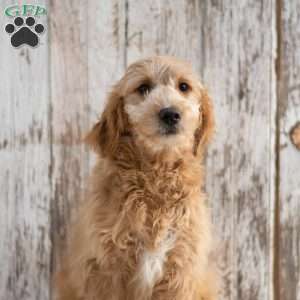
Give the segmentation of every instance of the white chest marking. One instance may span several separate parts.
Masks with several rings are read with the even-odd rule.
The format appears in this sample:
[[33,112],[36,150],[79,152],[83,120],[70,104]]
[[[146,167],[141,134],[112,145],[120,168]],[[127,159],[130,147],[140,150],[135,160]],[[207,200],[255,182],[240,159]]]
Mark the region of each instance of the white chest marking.
[[162,277],[163,273],[164,262],[166,261],[166,255],[174,246],[176,238],[175,233],[169,233],[166,237],[161,243],[159,247],[153,251],[146,250],[141,257],[139,274],[140,279],[145,287],[152,288],[156,282],[158,280]]

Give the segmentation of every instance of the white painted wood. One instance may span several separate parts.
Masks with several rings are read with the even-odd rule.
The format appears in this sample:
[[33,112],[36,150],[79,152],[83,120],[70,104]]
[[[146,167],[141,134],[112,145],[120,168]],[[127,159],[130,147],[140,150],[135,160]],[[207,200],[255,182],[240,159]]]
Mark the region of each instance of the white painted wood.
[[187,59],[192,62],[196,70],[200,69],[202,50],[201,21],[199,9],[199,3],[196,1],[177,0],[173,1],[134,1],[128,0],[128,18],[127,41],[128,46],[127,51],[127,59],[128,65],[138,59],[146,56],[161,55],[172,55]]
[[51,74],[50,82],[51,104],[50,110],[52,154],[51,176],[52,182],[51,220],[52,224],[53,258],[53,266],[54,272],[59,265],[68,239],[71,219],[78,206],[79,200],[83,197],[88,171],[88,154],[82,142],[82,138],[88,127],[89,112],[88,107],[88,39],[88,10],[86,6],[86,1],[56,1],[51,1],[50,10],[50,52]]
[[[54,246],[53,260],[54,270],[58,268],[66,246],[71,227],[71,220],[76,217],[76,212],[80,201],[84,199],[90,167],[94,163],[89,163],[92,153],[85,146],[82,141],[85,135],[99,117],[104,105],[106,94],[111,86],[119,77],[124,70],[124,43],[122,39],[124,35],[124,21],[122,21],[122,12],[124,15],[124,5],[115,1],[108,2],[92,1],[87,2],[79,1],[53,1],[51,8],[51,42],[50,46],[51,72],[51,120],[53,151],[52,196],[52,220],[53,228],[52,235]],[[67,19],[66,12],[72,12]]]
[[279,95],[278,115],[280,128],[279,132],[280,136],[278,152],[279,158],[279,208],[280,228],[278,233],[279,237],[278,273],[277,290],[278,294],[276,299],[295,300],[300,300],[300,151],[291,143],[290,136],[290,131],[296,123],[300,121],[300,54],[299,50],[300,44],[300,5],[299,1],[283,1],[280,10],[280,18],[279,23],[281,30],[279,37],[280,53],[280,59],[278,63],[278,97]]
[[89,1],[88,10],[89,19],[93,26],[89,26],[88,35],[88,67],[89,89],[90,127],[98,119],[103,109],[106,100],[106,96],[114,83],[123,75],[125,68],[125,26],[125,2],[120,0],[104,1],[94,1]]
[[[34,49],[26,47],[16,49],[11,46],[9,37],[4,30],[5,24],[12,21],[4,15],[3,8],[16,3],[12,1],[1,1],[0,36],[0,77],[0,116],[1,120],[0,141],[0,159],[1,163],[0,174],[0,277],[0,299],[7,300],[30,300],[49,299],[50,263],[51,258],[50,229],[50,195],[49,172],[50,162],[48,109],[49,105],[48,83],[49,79],[48,50],[47,32],[41,36],[41,45]],[[40,19],[43,24],[47,24],[47,19],[44,17]],[[39,1],[41,5],[46,1]],[[37,1],[31,1],[34,5]]]
[[241,1],[226,5],[220,0],[202,5],[204,45],[203,73],[205,80],[211,88],[215,102],[218,133],[214,144],[211,148],[207,162],[207,191],[213,198],[214,220],[222,240],[219,251],[224,254],[224,299],[272,299],[273,295],[272,277],[273,263],[273,219],[275,187],[274,159],[275,139],[275,107],[276,103],[274,74],[276,41],[275,28],[275,1],[254,2],[250,1]]

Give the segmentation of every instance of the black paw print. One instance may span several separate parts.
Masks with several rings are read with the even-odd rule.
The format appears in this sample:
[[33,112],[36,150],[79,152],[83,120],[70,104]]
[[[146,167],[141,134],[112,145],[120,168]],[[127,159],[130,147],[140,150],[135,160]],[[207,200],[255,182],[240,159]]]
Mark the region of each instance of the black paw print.
[[[38,35],[39,35],[44,32],[45,28],[42,24],[36,24],[35,26],[35,19],[32,17],[27,17],[25,22],[26,26],[24,23],[24,19],[21,17],[16,17],[13,24],[10,23],[6,25],[5,30],[7,33],[12,34],[11,39],[11,43],[13,47],[18,47],[24,44],[26,44],[32,47],[34,47],[38,45],[39,41]],[[21,27],[19,28],[15,29],[17,28],[15,27]]]

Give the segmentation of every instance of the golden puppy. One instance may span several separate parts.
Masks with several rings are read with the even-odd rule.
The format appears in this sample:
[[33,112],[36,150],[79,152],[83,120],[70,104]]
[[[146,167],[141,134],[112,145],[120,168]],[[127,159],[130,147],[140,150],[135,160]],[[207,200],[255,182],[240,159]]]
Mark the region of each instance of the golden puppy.
[[100,156],[92,175],[89,194],[82,208],[74,230],[70,249],[66,256],[64,268],[58,276],[58,299],[64,300],[215,300],[216,289],[213,268],[209,258],[211,247],[210,221],[204,193],[200,190],[203,180],[202,154],[214,131],[214,123],[212,105],[207,93],[194,74],[188,64],[172,57],[153,57],[133,63],[127,70],[124,76],[114,87],[108,98],[108,102],[100,120],[85,139]]

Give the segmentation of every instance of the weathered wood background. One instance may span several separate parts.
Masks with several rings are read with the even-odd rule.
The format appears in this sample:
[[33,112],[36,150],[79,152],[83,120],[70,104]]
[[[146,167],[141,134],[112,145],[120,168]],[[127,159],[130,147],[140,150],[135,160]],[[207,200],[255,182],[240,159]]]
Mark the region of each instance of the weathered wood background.
[[13,49],[3,26],[11,20],[3,14],[4,8],[19,1],[1,0],[0,69],[0,161],[0,300],[51,300],[51,275],[60,263],[62,247],[68,234],[67,224],[76,210],[78,201],[83,193],[93,157],[79,141],[102,110],[106,93],[113,82],[119,78],[128,64],[141,57],[157,54],[175,55],[191,60],[213,95],[217,119],[218,132],[207,159],[207,179],[206,188],[210,196],[214,222],[219,241],[220,267],[224,279],[220,300],[300,300],[300,152],[290,142],[289,131],[300,118],[300,0],[164,0],[148,1],[126,0],[77,0],[29,1],[46,5],[49,16],[39,19],[48,28],[41,38],[41,45],[33,50],[26,47]]

